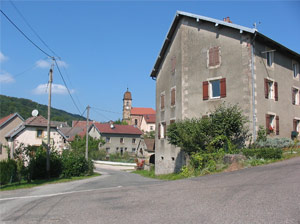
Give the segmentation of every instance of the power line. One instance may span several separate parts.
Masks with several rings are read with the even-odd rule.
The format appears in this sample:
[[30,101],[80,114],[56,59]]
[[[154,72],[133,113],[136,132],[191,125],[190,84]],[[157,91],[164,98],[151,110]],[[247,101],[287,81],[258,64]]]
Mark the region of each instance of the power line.
[[65,85],[65,87],[66,87],[69,94],[71,98],[73,103],[77,109],[80,115],[81,113],[72,95],[71,94],[71,93],[68,87],[62,74],[57,62],[55,58],[54,57],[54,61],[61,77]]
[[93,109],[94,109],[105,112],[117,114],[121,114],[123,113],[111,111],[98,108],[94,107],[90,107]]
[[48,49],[49,50],[57,57],[60,58],[43,40],[33,28],[26,19],[23,15],[18,9],[15,4],[14,4],[12,0],[9,0],[12,5],[20,16],[31,30],[38,38]]
[[[76,126],[77,124],[80,120],[77,120],[76,122],[70,130],[65,133],[65,135],[69,134]],[[84,112],[85,114],[86,108],[81,115],[79,116],[83,116]]]
[[0,11],[6,18],[20,33],[30,42],[38,49],[46,55],[51,58],[53,58],[53,56],[52,56],[43,50],[28,37],[14,22],[0,9]]
[[[97,111],[98,110],[92,110],[95,112],[101,116],[102,116],[108,120],[113,120],[103,114]],[[96,109],[92,107],[91,107],[91,109]]]

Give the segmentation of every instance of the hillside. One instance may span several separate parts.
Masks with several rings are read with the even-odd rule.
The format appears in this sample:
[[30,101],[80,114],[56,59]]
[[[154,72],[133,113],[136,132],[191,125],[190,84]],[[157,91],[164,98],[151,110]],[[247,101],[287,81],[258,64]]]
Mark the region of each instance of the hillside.
[[[47,106],[45,105],[39,104],[36,102],[27,99],[21,98],[11,97],[3,95],[0,95],[0,118],[4,117],[12,113],[18,112],[24,119],[31,117],[31,113],[33,109],[36,109],[40,112],[38,113],[46,118],[47,118]],[[85,118],[81,116],[76,114],[72,114],[65,111],[53,108],[51,108],[51,120],[56,121],[67,121],[69,125],[71,125],[71,121],[74,120],[85,120]]]

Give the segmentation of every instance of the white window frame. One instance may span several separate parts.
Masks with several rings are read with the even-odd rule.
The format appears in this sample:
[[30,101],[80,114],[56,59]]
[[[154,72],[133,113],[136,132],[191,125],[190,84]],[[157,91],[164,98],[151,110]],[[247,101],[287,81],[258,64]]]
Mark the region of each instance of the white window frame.
[[[209,84],[209,98],[212,99],[220,99],[221,97],[221,81],[222,77],[217,77],[215,78],[211,78],[207,79],[207,80]],[[220,87],[219,85],[220,92],[219,96],[215,97],[213,97],[213,93],[212,82],[214,82],[215,81],[219,81],[219,83]]]
[[110,149],[108,146],[106,149],[106,153],[109,153]]
[[136,144],[136,138],[132,138],[132,144]]
[[111,141],[111,138],[110,137],[106,137],[106,138],[105,142],[108,143],[112,142]]
[[[294,61],[293,60],[292,64],[293,78],[297,80],[299,80],[300,75],[299,74],[299,63],[298,63]],[[295,75],[296,73],[296,77]]]
[[295,105],[300,105],[300,89],[297,87],[293,86],[292,89],[293,87],[293,91],[297,91],[297,93],[295,95]]
[[122,136],[120,139],[120,143],[124,143],[124,138]]
[[161,121],[160,130],[160,139],[165,139],[166,136],[164,134],[164,124],[166,124],[166,122],[165,121]]

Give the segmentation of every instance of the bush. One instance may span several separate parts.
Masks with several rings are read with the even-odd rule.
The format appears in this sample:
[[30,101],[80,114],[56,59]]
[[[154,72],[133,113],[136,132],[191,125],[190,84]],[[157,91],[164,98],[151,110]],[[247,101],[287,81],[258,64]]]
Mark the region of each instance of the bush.
[[221,151],[217,153],[193,153],[190,158],[190,164],[194,169],[201,170],[207,167],[209,167],[210,171],[212,171],[216,169],[216,164],[222,162],[224,156],[224,152],[222,151]]
[[92,158],[94,160],[105,160],[106,158],[106,156],[107,154],[105,149],[101,149],[99,150],[94,150],[90,152],[90,158]]
[[17,165],[16,161],[9,159],[8,160],[4,160],[0,161],[0,184],[2,185],[6,184],[10,182],[14,182],[16,180],[17,176]]
[[259,148],[285,148],[293,146],[294,142],[294,141],[288,138],[267,138],[265,141],[261,140],[254,143],[254,147]]
[[282,158],[283,150],[279,148],[256,148],[254,149],[244,149],[243,152],[244,155],[249,158],[252,157],[259,159],[278,159]]
[[91,160],[87,161],[84,156],[80,153],[76,153],[72,151],[64,151],[62,155],[62,167],[63,165],[62,176],[65,177],[70,177],[77,176],[88,175],[93,174],[93,163]]

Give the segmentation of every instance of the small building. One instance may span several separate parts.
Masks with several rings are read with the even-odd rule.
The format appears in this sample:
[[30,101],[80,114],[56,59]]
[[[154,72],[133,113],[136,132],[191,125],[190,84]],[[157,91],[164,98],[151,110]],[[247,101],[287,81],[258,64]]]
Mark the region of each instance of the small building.
[[291,50],[261,33],[257,29],[246,27],[232,23],[229,18],[221,20],[184,12],[177,12],[150,75],[156,82],[156,125],[157,129],[155,145],[156,149],[155,174],[164,174],[179,171],[186,162],[185,157],[180,148],[170,145],[166,138],[166,129],[170,123],[188,118],[200,118],[208,115],[214,108],[223,103],[240,106],[249,121],[249,128],[253,140],[256,139],[259,126],[263,126],[268,132],[269,137],[285,137],[290,138],[293,133],[300,131],[300,76],[299,72],[300,54]]
[[[8,142],[10,148],[12,153],[16,150],[15,149],[22,145],[25,146],[39,146],[47,143],[47,120],[42,116],[37,116],[35,117],[31,117],[29,118],[14,129],[11,130],[5,137]],[[66,145],[66,138],[58,128],[52,124],[50,126],[50,142],[51,148],[59,152],[62,152]]]
[[122,154],[126,152],[134,154],[139,150],[143,150],[141,142],[143,141],[141,137],[143,133],[138,128],[131,125],[119,125],[111,123],[93,123],[89,129],[89,135],[94,138],[98,139],[102,138],[105,142],[105,143],[101,148],[106,150],[107,153],[114,153],[118,152]]
[[24,120],[18,113],[14,113],[0,119],[0,160],[7,159],[8,157],[7,151],[8,147],[8,143],[6,138],[5,137],[9,132],[19,126]]

